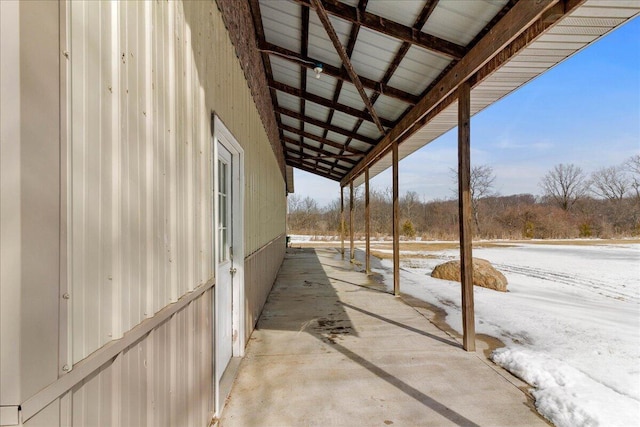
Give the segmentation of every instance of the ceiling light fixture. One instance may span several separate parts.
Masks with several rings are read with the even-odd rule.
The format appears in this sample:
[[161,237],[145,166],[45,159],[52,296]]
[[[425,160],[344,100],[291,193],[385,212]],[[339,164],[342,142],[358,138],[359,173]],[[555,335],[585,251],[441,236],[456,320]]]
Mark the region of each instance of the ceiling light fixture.
[[320,76],[323,71],[323,64],[319,63],[316,63],[314,69],[312,70],[316,73],[315,74],[316,79],[320,79]]

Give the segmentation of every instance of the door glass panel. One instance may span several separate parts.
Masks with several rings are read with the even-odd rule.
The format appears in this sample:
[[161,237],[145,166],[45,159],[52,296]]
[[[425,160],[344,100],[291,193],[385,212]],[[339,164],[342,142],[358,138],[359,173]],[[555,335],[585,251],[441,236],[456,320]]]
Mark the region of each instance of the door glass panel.
[[228,177],[229,169],[227,164],[220,160],[218,162],[218,181],[219,179],[218,206],[219,209],[218,214],[219,222],[218,227],[219,235],[218,262],[223,262],[229,260],[229,245],[228,232],[229,220],[228,199]]

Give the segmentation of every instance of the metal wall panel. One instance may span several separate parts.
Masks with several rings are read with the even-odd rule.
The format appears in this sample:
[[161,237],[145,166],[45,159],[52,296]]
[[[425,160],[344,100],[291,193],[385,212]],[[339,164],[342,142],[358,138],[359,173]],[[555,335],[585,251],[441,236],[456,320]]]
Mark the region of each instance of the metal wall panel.
[[283,259],[286,248],[286,236],[283,234],[246,259],[245,264],[245,277],[246,291],[245,296],[246,300],[245,305],[245,339],[248,341],[254,328],[274,282]]
[[[58,2],[8,3],[21,25],[1,29],[21,33],[10,47],[20,49],[21,64],[6,69],[3,61],[2,106],[8,85],[20,86],[12,105],[21,108],[17,117],[3,114],[3,143],[6,117],[19,124],[19,132],[11,137],[21,142],[21,150],[2,150],[3,204],[2,303],[15,305],[19,323],[12,322],[22,345],[14,351],[5,351],[5,339],[13,337],[2,322],[2,399],[2,404],[24,404],[25,425],[52,424],[53,418],[63,425],[206,425],[211,417],[213,385],[213,316],[212,291],[197,287],[213,278],[211,113],[216,112],[244,148],[245,180],[244,253],[261,268],[248,267],[251,276],[246,285],[247,338],[283,258],[286,209],[285,182],[215,2]],[[169,319],[85,378],[82,368],[73,372],[72,363],[94,361],[133,335],[125,335],[147,318],[152,326],[155,314],[196,289],[203,293]],[[20,229],[11,245],[13,252],[4,252],[5,230],[15,225]],[[61,380],[69,366],[76,385],[68,392],[69,382]],[[19,273],[6,267],[17,249]],[[69,264],[69,296],[60,299],[67,286],[63,274]],[[17,186],[5,187],[5,178],[22,180]],[[3,58],[11,53],[3,36]],[[68,331],[63,308],[70,305]],[[5,277],[13,287],[5,292]],[[21,202],[4,204],[7,199]]]
[[2,67],[0,74],[0,211],[0,381],[0,422],[9,414],[14,418],[22,401],[58,378],[58,360],[59,343],[58,338],[60,263],[60,146],[59,141],[60,123],[59,70],[60,64],[58,6],[55,2],[3,2],[0,6],[0,44]]
[[[16,345],[20,340],[20,328],[15,325],[15,319],[20,319],[21,307],[21,266],[22,262],[21,241],[21,205],[20,201],[21,181],[21,154],[20,146],[14,142],[20,139],[20,107],[21,103],[20,88],[20,47],[19,42],[20,26],[19,21],[20,13],[18,1],[0,3],[0,61],[2,68],[0,75],[0,184],[0,275],[0,406],[15,406],[17,415],[17,407],[20,403],[20,347]],[[0,421],[3,413],[0,409]]]
[[109,341],[116,338],[211,277],[211,230],[209,218],[211,189],[210,166],[211,147],[203,84],[196,68],[190,28],[186,23],[180,4],[140,2],[70,2],[70,12],[71,148],[72,242],[71,246],[73,326],[72,330],[73,362],[77,362]]
[[128,348],[114,359],[86,378],[64,396],[49,405],[25,423],[26,427],[59,425],[80,426],[108,426],[112,425],[131,426],[207,426],[211,420],[213,395],[211,384],[213,362],[212,341],[212,301],[213,291],[209,290],[148,334],[145,338]]

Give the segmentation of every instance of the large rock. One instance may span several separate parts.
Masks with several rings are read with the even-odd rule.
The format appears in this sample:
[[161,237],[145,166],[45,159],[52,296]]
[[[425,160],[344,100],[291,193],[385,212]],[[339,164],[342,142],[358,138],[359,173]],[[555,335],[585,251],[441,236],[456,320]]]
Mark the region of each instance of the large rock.
[[[473,285],[479,286],[503,292],[507,292],[507,280],[505,276],[494,268],[489,261],[483,259],[473,258]],[[447,280],[460,282],[460,261],[456,260],[444,263],[436,266],[431,275],[432,277]]]

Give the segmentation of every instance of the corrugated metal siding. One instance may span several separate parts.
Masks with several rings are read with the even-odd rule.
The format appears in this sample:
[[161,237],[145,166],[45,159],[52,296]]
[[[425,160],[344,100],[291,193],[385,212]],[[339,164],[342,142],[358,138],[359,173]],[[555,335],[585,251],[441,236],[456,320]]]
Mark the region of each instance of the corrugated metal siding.
[[71,112],[71,194],[72,258],[73,362],[77,362],[110,340],[115,338],[212,277],[210,240],[211,232],[208,216],[211,190],[209,118],[191,44],[190,31],[177,3],[121,2],[70,2]]
[[247,342],[257,321],[275,280],[284,256],[286,248],[286,236],[283,234],[246,259],[245,264],[246,303],[245,310],[245,338]]
[[120,354],[113,360],[98,370],[23,425],[27,426],[46,425],[93,426],[206,426],[210,423],[213,398],[211,379],[213,375],[212,318],[212,291],[210,289],[151,332],[143,339]]
[[[250,334],[283,258],[287,188],[215,2],[69,2],[70,116],[69,191],[70,195],[71,361],[75,364],[113,339],[118,338],[144,320],[213,277],[211,158],[211,113],[215,111],[244,149],[245,181],[245,253],[248,257],[246,288],[246,338]],[[184,309],[60,399],[60,406],[68,405],[71,425],[207,425],[212,407],[212,359],[213,339],[211,290]]]
[[196,66],[204,85],[207,111],[214,111],[220,118],[244,150],[245,180],[245,227],[244,231],[245,249],[245,256],[249,256],[278,236],[285,232],[286,204],[285,182],[252,98],[251,93],[237,59],[235,50],[228,37],[221,15],[213,2],[185,2],[183,6],[187,24],[191,25],[192,44],[196,54]]
[[17,414],[17,407],[25,399],[57,379],[60,366],[59,361],[58,321],[61,317],[59,292],[60,262],[60,216],[62,195],[60,189],[61,168],[60,164],[61,148],[59,143],[60,123],[58,16],[57,2],[1,2],[0,7],[0,305],[0,393],[1,419],[8,413]]

